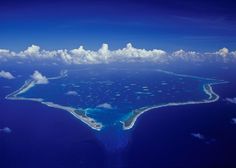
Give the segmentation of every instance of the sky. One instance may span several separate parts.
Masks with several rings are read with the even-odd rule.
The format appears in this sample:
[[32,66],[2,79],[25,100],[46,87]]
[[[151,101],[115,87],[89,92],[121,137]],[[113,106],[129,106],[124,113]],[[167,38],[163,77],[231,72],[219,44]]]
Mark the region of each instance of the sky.
[[232,0],[197,0],[180,1],[168,0],[121,0],[117,1],[107,0],[63,0],[65,1],[53,0],[49,1],[43,0],[39,1],[29,0],[9,0],[0,2],[0,48],[4,48],[16,51],[19,51],[33,44],[41,46],[42,48],[50,50],[67,48],[68,49],[77,48],[81,45],[88,49],[94,50],[99,49],[102,43],[108,43],[111,49],[123,48],[129,42],[138,48],[153,49],[153,48],[162,49],[166,51],[172,51],[180,49],[199,51],[215,51],[221,48],[226,47],[232,50],[236,50],[236,2]]

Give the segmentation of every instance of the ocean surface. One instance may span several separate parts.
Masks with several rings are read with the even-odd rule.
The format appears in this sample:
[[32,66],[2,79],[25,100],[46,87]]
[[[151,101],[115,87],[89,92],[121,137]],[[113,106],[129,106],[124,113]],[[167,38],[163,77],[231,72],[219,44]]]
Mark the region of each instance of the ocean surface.
[[[233,78],[235,70],[231,67],[225,68],[224,72],[215,70],[198,72],[194,69],[170,69],[173,71],[180,73],[209,77],[213,77],[217,79],[229,81],[231,83],[213,86],[214,91],[220,95],[220,100],[214,103],[160,108],[162,109],[154,109],[141,115],[136,122],[134,127],[128,131],[109,129],[102,131],[93,130],[70,114],[62,110],[48,107],[37,102],[27,101],[20,101],[6,100],[5,96],[19,88],[32,73],[37,67],[26,69],[19,66],[20,71],[14,68],[15,73],[22,76],[17,77],[17,81],[0,79],[0,128],[9,127],[12,133],[6,133],[0,132],[0,168],[39,168],[43,167],[48,168],[82,167],[89,168],[99,167],[130,168],[144,167],[153,168],[160,167],[165,168],[198,168],[225,167],[230,168],[236,167],[236,125],[232,123],[232,118],[236,118],[236,105],[228,102],[224,98],[231,97],[236,97],[236,79]],[[41,70],[42,73],[48,76],[57,74],[59,69],[55,68],[53,71]],[[197,138],[192,134],[201,134],[205,138]],[[10,71],[12,66],[8,65],[4,68]]]

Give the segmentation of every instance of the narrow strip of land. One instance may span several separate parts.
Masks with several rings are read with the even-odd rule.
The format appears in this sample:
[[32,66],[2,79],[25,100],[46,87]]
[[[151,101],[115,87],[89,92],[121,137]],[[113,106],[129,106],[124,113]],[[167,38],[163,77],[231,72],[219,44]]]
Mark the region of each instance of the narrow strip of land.
[[[51,107],[59,109],[64,110],[70,113],[75,117],[79,119],[90,127],[94,129],[99,131],[102,129],[103,125],[92,118],[87,116],[83,110],[81,109],[77,109],[70,107],[64,106],[50,102],[46,102],[41,98],[27,98],[19,96],[19,95],[28,91],[36,85],[36,81],[32,80],[27,80],[21,88],[7,95],[5,98],[9,100],[25,100],[38,102],[42,104],[46,105],[49,107]],[[59,78],[64,77],[64,74],[60,74],[62,75],[58,77],[47,78],[50,80],[61,79]]]
[[165,107],[176,106],[189,105],[198,104],[211,103],[215,102],[219,99],[219,95],[214,92],[212,88],[212,85],[222,84],[225,83],[229,83],[225,81],[222,81],[218,82],[206,84],[203,85],[203,90],[205,93],[206,94],[210,96],[206,99],[201,100],[197,101],[176,102],[174,102],[163,104],[147,107],[143,107],[139,109],[134,110],[132,111],[132,115],[129,116],[125,121],[121,121],[121,122],[123,125],[123,129],[126,130],[131,129],[134,125],[139,116],[144,113],[153,109],[156,109]]

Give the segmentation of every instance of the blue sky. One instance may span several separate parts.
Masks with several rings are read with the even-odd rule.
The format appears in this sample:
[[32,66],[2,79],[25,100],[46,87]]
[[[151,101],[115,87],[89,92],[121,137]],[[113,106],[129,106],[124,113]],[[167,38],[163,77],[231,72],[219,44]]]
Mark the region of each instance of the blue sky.
[[232,0],[217,1],[203,0],[195,1],[191,0],[185,1],[161,0],[111,1],[106,0],[78,1],[69,0],[63,1],[47,1],[43,0],[39,1],[28,0],[18,1],[10,1],[0,2],[0,48],[5,48],[13,50],[21,50],[32,44],[36,44],[45,49],[76,48],[82,45],[89,49],[98,49],[102,43],[108,43],[111,49],[122,48],[126,43],[131,42],[135,47],[148,49],[157,48],[163,49],[167,51],[171,51],[179,49],[203,51],[215,51],[222,47],[226,47],[232,50],[236,49],[236,3]]

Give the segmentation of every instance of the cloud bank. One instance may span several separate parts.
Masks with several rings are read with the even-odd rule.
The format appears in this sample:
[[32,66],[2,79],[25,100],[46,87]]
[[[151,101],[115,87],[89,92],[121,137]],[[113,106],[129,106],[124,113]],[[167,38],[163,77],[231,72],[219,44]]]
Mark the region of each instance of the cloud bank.
[[48,83],[48,79],[44,76],[38,71],[34,71],[33,75],[31,77],[35,82],[37,84],[47,84]]
[[231,51],[225,47],[217,51],[213,52],[200,53],[195,51],[186,51],[182,49],[172,52],[167,52],[163,50],[159,49],[153,49],[151,50],[135,48],[131,43],[127,43],[126,47],[120,49],[114,50],[110,50],[108,44],[102,44],[101,48],[96,51],[86,49],[82,46],[71,50],[64,49],[47,51],[42,49],[36,45],[31,45],[26,49],[17,53],[18,52],[11,51],[7,49],[0,49],[0,60],[15,58],[24,59],[49,59],[58,60],[68,64],[96,64],[100,63],[123,62],[167,62],[178,59],[178,60],[193,61],[203,61],[207,59],[214,59],[231,60],[236,58],[236,51]]
[[14,79],[15,78],[10,72],[2,71],[4,70],[0,71],[0,78],[10,79]]

